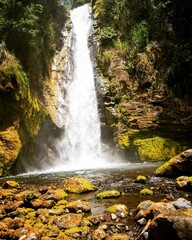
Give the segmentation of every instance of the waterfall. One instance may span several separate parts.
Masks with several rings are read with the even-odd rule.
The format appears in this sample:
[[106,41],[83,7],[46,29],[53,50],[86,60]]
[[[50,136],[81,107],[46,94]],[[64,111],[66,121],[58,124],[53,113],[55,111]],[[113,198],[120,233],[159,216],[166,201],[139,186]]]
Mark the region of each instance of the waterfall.
[[88,4],[87,4],[71,11],[72,31],[73,44],[72,45],[72,55],[71,59],[73,68],[72,78],[67,88],[67,95],[65,99],[66,108],[65,125],[64,133],[62,139],[57,144],[57,148],[59,155],[57,162],[57,166],[64,168],[70,167],[74,168],[85,168],[97,166],[97,167],[104,162],[101,157],[100,126],[100,122],[98,113],[96,92],[95,88],[93,67],[88,46],[88,41],[93,24],[91,13],[91,9]]

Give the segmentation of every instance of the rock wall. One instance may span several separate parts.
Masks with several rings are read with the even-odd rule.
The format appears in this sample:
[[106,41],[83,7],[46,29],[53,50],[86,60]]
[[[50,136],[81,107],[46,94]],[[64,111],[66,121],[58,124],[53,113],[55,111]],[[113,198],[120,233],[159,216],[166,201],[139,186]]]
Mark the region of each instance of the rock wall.
[[138,53],[134,60],[135,65],[133,69],[128,59],[128,52],[121,50],[115,50],[114,48],[102,47],[100,48],[97,61],[99,74],[104,80],[103,82],[105,91],[101,91],[102,97],[104,101],[105,111],[105,115],[107,120],[107,124],[113,131],[114,140],[119,147],[129,153],[129,157],[133,159],[140,159],[144,161],[149,160],[157,161],[162,160],[167,160],[179,153],[184,147],[190,147],[192,136],[190,132],[192,125],[192,121],[191,113],[192,107],[189,103],[175,95],[167,86],[165,80],[166,65],[162,47],[156,42],[152,42],[146,47],[144,52]]
[[[0,153],[1,157],[0,176],[7,174],[19,156],[25,156],[25,162],[33,156],[30,155],[35,152],[34,140],[38,133],[41,127],[42,122],[47,115],[47,111],[46,110],[38,99],[31,91],[28,84],[28,79],[26,75],[18,61],[11,53],[7,51],[4,44],[1,44],[0,47],[1,52],[0,59],[0,118],[1,125],[0,128]],[[29,146],[28,142],[31,142],[31,146]]]

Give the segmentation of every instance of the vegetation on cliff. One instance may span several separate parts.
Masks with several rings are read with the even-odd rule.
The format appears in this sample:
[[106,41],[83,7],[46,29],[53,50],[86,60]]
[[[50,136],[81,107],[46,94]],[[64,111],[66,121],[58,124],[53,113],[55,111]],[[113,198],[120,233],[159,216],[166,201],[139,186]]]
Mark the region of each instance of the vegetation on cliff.
[[[7,164],[7,159],[3,154],[3,149],[8,146],[1,144],[0,150],[1,156],[1,175],[7,173],[18,156],[19,151],[27,158],[26,155],[31,159],[35,149],[35,138],[38,134],[43,121],[48,114],[45,105],[44,91],[45,83],[49,79],[52,61],[56,50],[61,47],[62,39],[62,33],[61,31],[67,17],[67,13],[65,7],[57,0],[47,2],[40,0],[21,1],[17,0],[0,0],[0,104],[0,120],[1,124],[0,129],[2,137],[5,131],[9,132],[13,127],[17,133],[22,145],[18,147],[17,154],[13,154],[15,158],[11,157],[9,164]],[[16,140],[12,133],[10,133],[9,145],[10,149]],[[5,142],[2,138],[2,144]]]
[[[106,106],[106,116],[109,124],[113,130],[115,139],[121,149],[127,149],[134,146],[134,142],[155,137],[169,138],[183,144],[183,136],[187,133],[189,137],[184,144],[189,145],[191,137],[188,133],[192,122],[191,114],[192,104],[190,99],[192,86],[191,78],[192,60],[191,48],[192,44],[191,35],[191,15],[192,3],[188,0],[176,2],[171,0],[151,1],[131,0],[127,1],[113,0],[93,0],[92,4],[94,12],[96,34],[99,42],[98,65],[99,74],[105,79],[105,86],[104,103]],[[142,151],[136,148],[137,152],[141,159],[144,158],[140,154]],[[163,155],[164,149],[158,146]],[[179,152],[174,150],[174,154]],[[149,159],[154,159],[152,155]]]
[[56,49],[60,47],[61,41],[61,31],[66,19],[66,12],[64,7],[60,4],[58,0],[49,1],[48,3],[41,0],[20,1],[16,0],[1,0],[0,3],[0,41],[4,41],[8,49],[18,58],[24,69],[27,73],[30,80],[29,83],[39,96],[42,96],[43,84],[43,80],[49,75],[51,63]]

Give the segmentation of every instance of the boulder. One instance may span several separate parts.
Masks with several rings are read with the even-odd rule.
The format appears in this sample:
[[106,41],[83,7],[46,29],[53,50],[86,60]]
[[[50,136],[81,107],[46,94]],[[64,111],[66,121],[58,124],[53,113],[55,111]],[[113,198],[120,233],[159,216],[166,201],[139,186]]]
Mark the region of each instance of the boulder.
[[57,217],[56,218],[54,221],[54,224],[60,229],[67,229],[75,227],[77,227],[81,224],[82,218],[82,214],[79,214],[70,213]]
[[99,198],[103,199],[104,198],[119,197],[121,195],[119,191],[115,190],[107,190],[109,191],[104,191],[97,194],[96,197]]
[[177,188],[184,190],[187,190],[192,191],[192,176],[189,177],[185,176],[181,176],[176,179],[176,184]]
[[192,149],[189,149],[172,158],[167,162],[158,168],[156,169],[155,173],[157,176],[174,177],[178,177],[182,175],[189,176],[191,176],[192,174]]
[[59,189],[59,188],[55,190],[51,189],[50,189],[41,197],[46,200],[51,200],[58,201],[62,200],[66,197],[68,196],[66,192],[62,189]]
[[[57,238],[57,240],[77,240],[74,238],[70,237],[65,234],[61,232]],[[48,239],[43,239],[42,237],[42,240],[50,240]],[[51,237],[51,239],[52,239],[52,238]]]
[[128,235],[120,234],[114,234],[114,235],[107,238],[107,240],[129,240],[129,236]]
[[3,189],[15,189],[13,188],[19,189],[20,187],[19,183],[16,183],[18,182],[11,180],[6,181],[3,185]]
[[172,202],[173,206],[177,209],[185,209],[192,208],[192,203],[189,201],[183,198],[181,198],[177,199],[177,200]]
[[30,202],[31,200],[39,198],[41,195],[42,194],[38,191],[34,190],[24,190],[26,191],[22,191],[14,195],[15,199],[19,201],[21,200],[25,202],[26,203]]
[[165,211],[171,211],[175,210],[175,208],[172,203],[156,202],[158,203],[154,203],[145,210],[140,210],[137,214],[135,218],[137,220],[142,218],[151,219],[152,219],[161,213]]
[[122,217],[120,218],[125,218],[128,214],[128,209],[126,205],[122,204],[117,204],[113,205],[107,208],[107,211],[111,213],[112,220],[114,218],[115,220],[115,216]]
[[145,188],[140,191],[140,195],[153,195],[153,191],[150,189]]
[[96,225],[100,223],[105,220],[105,219],[104,215],[92,215],[88,217],[87,220],[93,224]]
[[165,212],[159,215],[154,219],[152,221],[149,228],[149,232],[148,239],[151,240],[168,240],[172,239],[177,240],[191,240],[192,238],[192,209],[187,209],[185,210],[177,210],[169,212]]
[[91,183],[91,182],[84,178],[83,178],[74,177],[72,178],[67,179],[64,183],[64,189],[69,192],[74,193],[83,193],[93,191],[97,188]]
[[133,182],[138,183],[146,183],[147,179],[145,176],[140,175],[138,176],[137,176],[136,180]]
[[141,210],[146,210],[154,203],[156,203],[150,200],[146,200],[142,202],[137,206],[136,212],[139,212]]
[[89,202],[78,200],[77,201],[73,201],[68,203],[67,205],[66,203],[66,209],[67,209],[72,212],[79,212],[77,211],[87,212],[91,210],[91,203]]
[[92,238],[90,239],[95,240],[100,240],[105,239],[106,235],[106,234],[102,227],[98,227],[97,229],[92,232]]
[[65,232],[64,232],[67,236],[78,239],[87,239],[86,237],[89,233],[90,229],[88,227],[84,226],[82,227],[75,227],[65,230]]

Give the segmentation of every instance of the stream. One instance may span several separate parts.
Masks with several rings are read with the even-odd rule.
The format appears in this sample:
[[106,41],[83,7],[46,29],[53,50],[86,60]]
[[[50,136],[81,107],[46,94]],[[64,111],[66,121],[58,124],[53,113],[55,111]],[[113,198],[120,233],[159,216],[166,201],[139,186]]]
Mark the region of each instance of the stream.
[[[91,211],[93,215],[100,214],[104,212],[106,208],[114,204],[125,204],[130,210],[136,208],[138,204],[142,201],[149,199],[153,201],[159,201],[170,195],[176,198],[183,197],[185,193],[181,191],[176,190],[175,182],[174,179],[163,178],[155,177],[153,174],[155,170],[161,163],[130,163],[124,164],[117,165],[112,168],[98,169],[92,169],[71,171],[49,172],[35,172],[28,174],[22,174],[14,176],[5,177],[0,179],[0,187],[6,180],[14,180],[18,182],[23,189],[38,189],[44,187],[50,187],[54,189],[62,187],[65,180],[71,177],[82,177],[87,179],[91,181],[97,188],[97,190],[93,192],[81,194],[72,194],[70,193],[68,197],[70,201],[78,199],[88,201],[92,203],[92,209]],[[96,194],[101,191],[111,190],[113,189],[121,191],[121,195],[119,198],[97,199]],[[139,193],[142,188],[148,188],[153,190],[154,194],[151,196],[141,196]],[[143,175],[147,176],[147,181],[145,184],[137,183],[133,183],[138,175]]]

